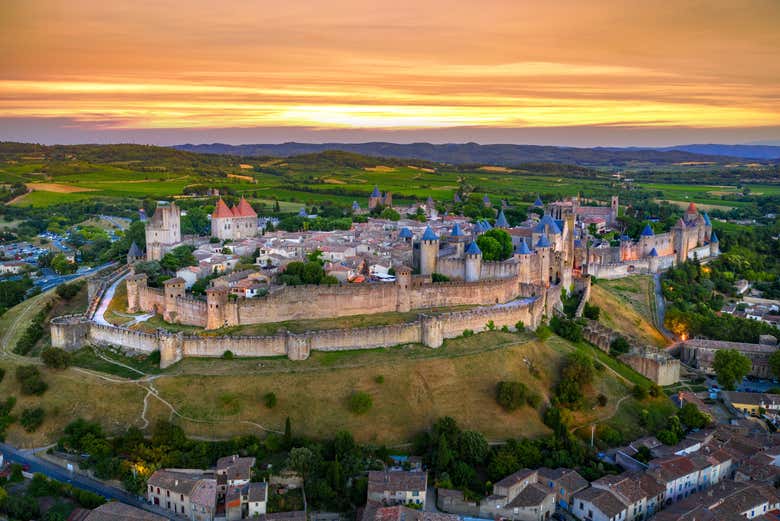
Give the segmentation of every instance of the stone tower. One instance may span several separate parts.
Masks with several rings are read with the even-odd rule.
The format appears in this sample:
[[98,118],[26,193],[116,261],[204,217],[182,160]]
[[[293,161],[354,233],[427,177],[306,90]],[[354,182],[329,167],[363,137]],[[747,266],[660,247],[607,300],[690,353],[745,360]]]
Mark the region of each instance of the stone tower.
[[147,274],[136,274],[128,276],[126,280],[127,296],[128,303],[127,312],[134,313],[141,310],[140,294],[141,290],[147,287]]
[[439,248],[439,238],[432,230],[429,225],[421,238],[420,247],[420,261],[419,270],[421,275],[432,275],[436,270]]
[[610,221],[609,225],[613,225],[617,222],[617,218],[619,215],[619,196],[613,195],[611,198],[611,202]]
[[180,223],[181,211],[175,203],[159,203],[152,218],[147,222],[145,231],[146,239],[146,259],[149,261],[156,260],[160,260],[168,251],[181,242],[181,234]]
[[177,300],[185,296],[185,281],[182,279],[177,277],[175,278],[168,279],[163,282],[164,288],[164,296],[165,308],[163,316],[164,320],[168,322],[174,323],[178,321]]
[[395,268],[396,285],[398,293],[397,296],[397,305],[396,307],[398,312],[408,312],[411,308],[410,293],[412,285],[412,270],[407,266],[402,265]]
[[532,252],[528,246],[525,238],[521,238],[521,242],[516,249],[515,254],[517,255],[518,263],[518,271],[519,283],[524,284],[531,283],[532,279],[531,272],[531,262]]
[[207,303],[207,322],[206,329],[217,329],[227,324],[226,313],[226,309],[228,301],[228,290],[225,286],[206,289]]
[[543,234],[539,239],[535,246],[538,256],[539,254],[540,278],[542,284],[549,287],[550,280],[551,252],[551,246],[546,234]]
[[710,243],[709,241],[710,249],[710,255],[714,257],[715,256],[719,255],[719,240],[715,232],[712,232],[710,236]]
[[475,282],[480,280],[481,272],[482,253],[475,241],[471,242],[465,252],[465,273],[464,278],[466,282]]

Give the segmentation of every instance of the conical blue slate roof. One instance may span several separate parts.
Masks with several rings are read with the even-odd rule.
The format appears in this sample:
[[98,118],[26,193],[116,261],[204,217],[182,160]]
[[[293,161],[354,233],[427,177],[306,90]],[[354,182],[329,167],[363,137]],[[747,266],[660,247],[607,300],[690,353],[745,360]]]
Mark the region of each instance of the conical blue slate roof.
[[482,221],[482,225],[484,230],[486,231],[492,229],[493,227],[489,222],[485,220],[486,221]]
[[714,231],[711,233],[710,242],[713,243],[718,243],[719,241],[719,240],[715,232]]
[[413,238],[413,235],[411,231],[407,227],[403,227],[400,231],[399,236],[399,238],[410,239],[408,238]]
[[378,188],[379,187],[375,185],[375,186],[371,194],[371,197],[381,197],[381,194]]
[[355,210],[361,209],[360,208],[359,203],[357,201],[353,201],[352,205],[352,209]]
[[541,219],[538,224],[534,227],[533,231],[537,233],[545,233],[560,234],[561,230],[555,219],[548,215],[544,215]]
[[476,242],[475,241],[470,243],[465,252],[466,254],[471,255],[481,255],[482,253],[478,246]]
[[522,238],[521,241],[516,250],[516,253],[521,255],[530,254],[531,252],[525,240],[525,238]]
[[551,246],[546,234],[542,234],[544,235],[541,235],[536,245],[536,248],[546,248]]
[[709,217],[707,213],[706,212],[702,214],[704,222],[706,226],[711,226],[711,222]]
[[299,210],[298,215],[302,217],[306,217],[308,215],[306,209],[303,207]]
[[464,236],[464,235],[460,227],[459,223],[455,223],[451,231],[451,236],[455,237],[459,237]]
[[657,257],[658,255],[656,248],[654,248],[650,251],[649,256],[652,257]]
[[542,201],[540,197],[537,197],[537,198],[533,204],[534,207],[542,207],[544,206]]
[[439,240],[439,239],[430,227],[431,226],[427,226],[425,231],[422,237],[422,240],[427,241],[435,241]]
[[457,203],[461,203],[462,201],[460,197],[456,192],[453,197],[454,202]]
[[488,203],[490,202],[489,196],[485,195],[483,197],[483,202]]
[[496,222],[496,226],[502,228],[508,228],[509,226],[508,222],[503,211],[504,210],[501,210],[497,218]]
[[642,231],[640,235],[643,236],[654,236],[654,233],[652,228],[649,223],[647,224],[646,224]]

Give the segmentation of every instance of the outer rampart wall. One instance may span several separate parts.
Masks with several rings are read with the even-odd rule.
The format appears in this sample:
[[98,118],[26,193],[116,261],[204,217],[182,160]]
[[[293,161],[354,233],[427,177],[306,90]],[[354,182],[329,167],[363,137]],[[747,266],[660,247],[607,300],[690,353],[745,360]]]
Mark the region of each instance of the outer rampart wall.
[[505,325],[512,329],[519,320],[532,329],[536,328],[544,315],[546,306],[555,301],[554,295],[561,290],[557,287],[542,290],[539,296],[491,305],[461,312],[445,313],[433,316],[420,315],[416,321],[401,324],[353,329],[312,331],[301,334],[283,333],[270,336],[186,336],[181,333],[170,333],[160,330],[156,334],[142,332],[121,327],[98,324],[83,316],[61,317],[52,321],[52,339],[55,346],[73,350],[90,343],[118,346],[133,352],[149,353],[160,349],[162,367],[166,367],[186,356],[218,357],[228,350],[239,356],[256,357],[285,355],[294,360],[306,359],[312,350],[326,351],[356,349],[366,349],[408,343],[421,343],[429,347],[439,347],[444,339],[459,336],[466,329],[483,331],[491,320],[498,329]]

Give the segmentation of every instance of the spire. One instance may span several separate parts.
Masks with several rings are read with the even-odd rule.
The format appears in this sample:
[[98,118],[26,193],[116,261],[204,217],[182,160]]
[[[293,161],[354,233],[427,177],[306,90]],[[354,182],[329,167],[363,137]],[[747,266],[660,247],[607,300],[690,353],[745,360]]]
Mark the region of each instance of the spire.
[[451,236],[454,237],[460,237],[464,236],[464,235],[460,227],[459,223],[455,223],[451,231]]
[[298,215],[298,216],[303,217],[307,217],[308,215],[308,214],[305,207],[303,207],[299,210]]
[[470,243],[465,252],[468,255],[481,255],[482,253],[476,242],[475,241]]
[[702,215],[704,223],[707,226],[711,226],[711,222],[709,217],[707,213],[706,212]]
[[496,221],[496,227],[501,228],[508,228],[509,226],[508,222],[505,216],[503,209],[500,211]]
[[647,237],[654,236],[654,233],[652,228],[648,222],[643,229],[640,235],[643,236]]
[[525,239],[526,238],[522,238],[520,243],[517,248],[516,253],[522,255],[526,255],[531,253],[531,251],[528,246]]
[[407,227],[403,227],[400,231],[399,236],[399,238],[405,239],[409,239],[414,237],[411,231]]
[[534,207],[543,207],[544,205],[540,197],[538,195],[534,203],[533,204]]
[[236,207],[234,211],[234,215],[240,217],[257,217],[257,214],[251,206],[242,195],[240,202]]
[[381,194],[379,190],[377,185],[376,184],[370,196],[371,197],[381,197]]
[[658,257],[658,253],[656,249],[657,248],[652,248],[652,249],[649,254],[650,257]]
[[711,234],[710,238],[710,242],[713,243],[718,243],[719,241],[719,240],[715,232],[713,231]]
[[231,209],[227,205],[221,197],[217,203],[214,211],[212,215],[213,219],[233,217],[233,213]]
[[427,226],[423,235],[422,238],[423,241],[438,241],[439,239],[434,232],[430,227],[431,226]]
[[546,234],[542,234],[539,239],[536,245],[536,248],[548,248],[551,246]]

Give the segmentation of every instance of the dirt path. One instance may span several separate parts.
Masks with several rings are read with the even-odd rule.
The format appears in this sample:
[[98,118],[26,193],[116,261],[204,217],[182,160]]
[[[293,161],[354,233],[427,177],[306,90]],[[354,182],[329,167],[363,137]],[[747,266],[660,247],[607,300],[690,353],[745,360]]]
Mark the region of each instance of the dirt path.
[[28,187],[26,192],[15,197],[5,203],[6,206],[9,206],[14,204],[14,203],[19,201],[25,197],[30,193],[33,191]]

